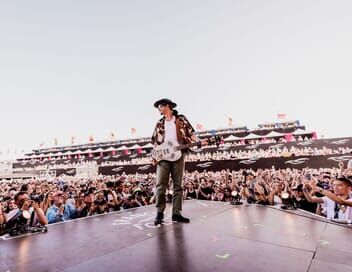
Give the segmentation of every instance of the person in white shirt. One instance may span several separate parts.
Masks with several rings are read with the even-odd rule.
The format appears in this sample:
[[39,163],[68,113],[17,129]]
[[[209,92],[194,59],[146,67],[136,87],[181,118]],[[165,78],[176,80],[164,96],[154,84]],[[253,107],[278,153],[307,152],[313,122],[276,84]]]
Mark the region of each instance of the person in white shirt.
[[[173,183],[173,201],[172,220],[177,222],[188,223],[191,221],[181,215],[183,194],[182,180],[184,168],[185,157],[183,152],[182,157],[176,161],[172,161],[162,160],[158,162],[154,159],[154,163],[157,164],[156,204],[157,211],[157,215],[154,222],[155,225],[159,225],[163,223],[164,211],[166,207],[165,194],[171,176]],[[160,145],[168,141],[180,144],[188,144],[196,141],[200,142],[198,138],[195,134],[195,130],[185,116],[179,114],[174,108],[178,105],[169,99],[160,99],[154,103],[154,107],[158,109],[163,118],[158,121],[155,127],[152,137],[152,142],[154,146]],[[206,141],[202,141],[202,144],[206,144]]]
[[[320,203],[326,211],[327,217],[329,219],[339,219],[352,220],[352,195],[351,197],[352,182],[348,178],[343,177],[336,179],[333,183],[333,189],[334,193],[328,191],[321,188],[317,187],[315,183],[305,183],[303,191],[305,196],[309,202]],[[325,196],[323,197],[317,197],[312,195],[313,192],[319,192]],[[312,188],[312,193],[309,192],[309,188]]]

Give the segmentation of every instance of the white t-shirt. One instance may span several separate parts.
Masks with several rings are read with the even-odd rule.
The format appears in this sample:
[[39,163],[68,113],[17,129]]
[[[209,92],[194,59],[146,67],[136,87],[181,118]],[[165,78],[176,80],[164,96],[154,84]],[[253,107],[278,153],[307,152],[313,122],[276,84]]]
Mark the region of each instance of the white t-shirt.
[[274,205],[281,204],[283,204],[282,199],[278,196],[274,195]]
[[[330,219],[334,219],[335,215],[335,206],[336,206],[335,202],[330,199],[327,197],[322,197],[322,199],[324,202],[324,204],[323,204],[327,214],[327,218]],[[345,211],[342,209],[339,210],[338,215],[338,219],[341,219],[352,220],[352,208],[348,206],[345,205]],[[349,198],[348,201],[352,201],[352,198]]]
[[173,117],[170,121],[166,120],[165,121],[165,141],[170,141],[177,142],[177,135],[176,126],[175,117]]

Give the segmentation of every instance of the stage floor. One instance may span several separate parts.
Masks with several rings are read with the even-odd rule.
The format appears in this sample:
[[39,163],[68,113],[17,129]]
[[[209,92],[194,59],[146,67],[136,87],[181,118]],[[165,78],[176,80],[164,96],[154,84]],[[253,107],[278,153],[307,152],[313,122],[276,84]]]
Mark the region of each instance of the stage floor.
[[257,206],[234,206],[223,203],[193,200],[184,202],[183,214],[191,219],[191,224],[171,223],[170,218],[171,206],[167,208],[166,224],[160,227],[154,227],[155,207],[151,206],[72,221],[65,223],[50,225],[48,233],[0,240],[0,272],[4,271],[100,271],[204,271],[288,271],[352,271],[352,228],[328,223],[323,219],[300,212],[294,213],[281,211],[274,208]]

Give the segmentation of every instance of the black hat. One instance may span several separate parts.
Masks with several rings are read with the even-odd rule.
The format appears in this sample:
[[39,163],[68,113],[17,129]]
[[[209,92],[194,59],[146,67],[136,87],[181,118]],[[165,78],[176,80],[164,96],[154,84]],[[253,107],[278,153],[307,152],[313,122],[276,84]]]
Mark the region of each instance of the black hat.
[[154,105],[155,108],[158,108],[159,105],[168,105],[172,108],[178,107],[176,106],[178,105],[169,99],[164,98],[162,99],[161,99],[155,102]]

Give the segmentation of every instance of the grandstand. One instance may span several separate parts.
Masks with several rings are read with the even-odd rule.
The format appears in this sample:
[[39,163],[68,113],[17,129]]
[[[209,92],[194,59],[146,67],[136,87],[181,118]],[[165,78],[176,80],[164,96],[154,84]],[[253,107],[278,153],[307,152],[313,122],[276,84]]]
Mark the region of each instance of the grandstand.
[[[201,154],[207,154],[211,158],[212,164],[217,167],[228,167],[236,169],[246,166],[255,168],[260,166],[252,165],[251,161],[257,163],[258,159],[263,158],[274,165],[281,165],[277,158],[271,162],[270,157],[291,157],[299,155],[299,149],[305,148],[305,153],[300,155],[318,156],[335,154],[340,155],[346,155],[352,146],[350,139],[317,139],[316,132],[306,131],[304,126],[298,121],[285,121],[277,123],[269,123],[259,124],[255,129],[249,129],[245,126],[236,127],[214,130],[197,131],[199,138],[206,138],[215,134],[221,136],[222,142],[221,147],[207,146],[200,149],[193,149],[194,153],[200,155],[189,158],[185,168],[197,169],[197,162],[205,160]],[[15,176],[20,177],[44,176],[75,175],[90,176],[98,173],[113,174],[117,172],[126,171],[130,173],[137,172],[147,172],[154,171],[150,161],[150,153],[153,147],[150,137],[114,141],[38,149],[26,154],[22,158],[18,158],[12,165],[11,169],[3,177]],[[288,155],[275,154],[271,151],[280,149],[285,151]],[[225,157],[215,157],[220,152],[227,153]],[[319,163],[328,163],[331,167],[331,161],[322,162],[319,156]]]

